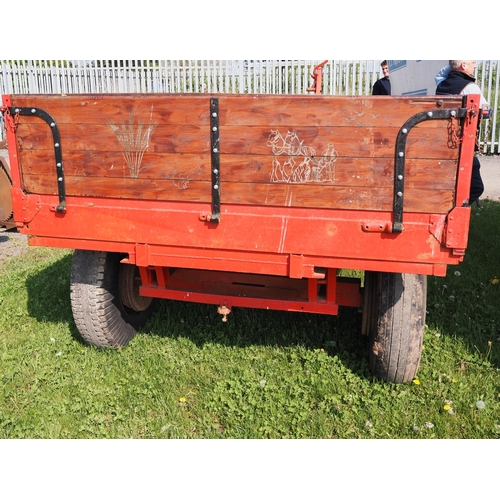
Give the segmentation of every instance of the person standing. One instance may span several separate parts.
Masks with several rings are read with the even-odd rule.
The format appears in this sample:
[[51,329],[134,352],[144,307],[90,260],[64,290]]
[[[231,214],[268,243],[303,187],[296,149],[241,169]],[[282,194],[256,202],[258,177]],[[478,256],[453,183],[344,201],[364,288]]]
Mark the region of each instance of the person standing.
[[[454,95],[477,94],[481,95],[480,102],[483,117],[488,117],[491,110],[489,104],[483,96],[480,88],[476,83],[474,75],[476,67],[476,60],[449,60],[449,69],[443,68],[436,76],[436,82],[440,81],[436,89],[436,95]],[[469,201],[469,206],[475,202],[479,205],[479,198],[484,191],[484,186],[480,172],[480,163],[476,155],[474,156]]]
[[376,81],[373,86],[372,91],[372,95],[391,95],[391,85],[389,77],[389,72],[387,60],[383,60],[381,64],[382,71],[384,76]]

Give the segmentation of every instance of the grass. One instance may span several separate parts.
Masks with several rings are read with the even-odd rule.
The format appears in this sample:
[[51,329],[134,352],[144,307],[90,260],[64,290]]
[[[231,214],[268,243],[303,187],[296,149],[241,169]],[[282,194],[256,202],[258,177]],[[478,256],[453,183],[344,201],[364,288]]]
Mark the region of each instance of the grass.
[[0,264],[0,360],[0,439],[21,438],[373,438],[409,439],[458,438],[485,439],[500,437],[500,284],[496,281],[500,276],[500,203],[486,200],[481,209],[473,208],[469,246],[464,262],[456,267],[450,267],[446,278],[429,278],[427,326],[418,380],[404,385],[386,384],[372,377],[368,367],[365,340],[359,335],[360,317],[355,310],[343,309],[338,317],[235,308],[224,324],[213,306],[163,301],[142,334],[137,335],[126,349],[116,351],[102,350],[82,344],[72,320],[69,295],[70,251],[30,247],[22,257],[14,257]]

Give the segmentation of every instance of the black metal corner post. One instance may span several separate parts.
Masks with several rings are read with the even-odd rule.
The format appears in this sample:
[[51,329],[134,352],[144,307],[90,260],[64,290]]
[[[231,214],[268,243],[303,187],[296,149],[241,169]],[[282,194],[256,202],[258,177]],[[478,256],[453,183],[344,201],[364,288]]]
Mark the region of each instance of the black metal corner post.
[[38,108],[22,107],[9,107],[8,109],[11,115],[36,116],[45,121],[51,129],[53,138],[55,155],[56,168],[59,204],[56,208],[56,212],[61,213],[66,213],[66,198],[64,174],[60,132],[58,127],[55,121],[50,114],[43,110]]
[[219,120],[219,103],[217,98],[210,98],[210,116],[211,138],[211,172],[212,204],[212,213],[210,221],[213,222],[220,222],[220,143]]
[[418,113],[409,118],[403,125],[398,133],[396,141],[394,182],[394,196],[393,203],[394,219],[392,233],[401,233],[403,229],[404,186],[405,176],[405,167],[406,145],[408,134],[412,128],[423,121],[440,119],[445,120],[453,118],[464,118],[468,111],[465,107],[455,109],[439,109]]

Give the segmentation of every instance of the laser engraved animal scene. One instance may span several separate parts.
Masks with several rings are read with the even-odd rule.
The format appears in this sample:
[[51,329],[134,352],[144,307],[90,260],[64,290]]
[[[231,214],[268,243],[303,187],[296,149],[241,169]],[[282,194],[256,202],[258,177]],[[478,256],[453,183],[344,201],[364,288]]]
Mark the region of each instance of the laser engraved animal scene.
[[287,131],[284,138],[279,130],[272,130],[266,145],[272,149],[273,157],[270,181],[276,183],[335,183],[335,164],[338,155],[333,143],[328,143],[327,147],[321,155],[317,155],[314,148],[306,145],[299,138],[295,131]]

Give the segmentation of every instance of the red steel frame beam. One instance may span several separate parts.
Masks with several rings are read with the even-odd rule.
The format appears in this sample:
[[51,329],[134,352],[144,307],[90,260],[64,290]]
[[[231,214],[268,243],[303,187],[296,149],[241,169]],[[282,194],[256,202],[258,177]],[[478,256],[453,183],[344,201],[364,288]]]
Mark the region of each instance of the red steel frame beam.
[[[242,273],[215,272],[194,270],[173,270],[159,266],[150,268],[140,267],[142,283],[140,290],[141,295],[159,298],[213,304],[224,306],[229,310],[234,306],[336,315],[340,306],[361,307],[360,280],[355,278],[338,278],[335,269],[325,270],[325,279],[308,278],[300,280],[275,276],[253,275]],[[180,279],[175,275],[181,274]]]

